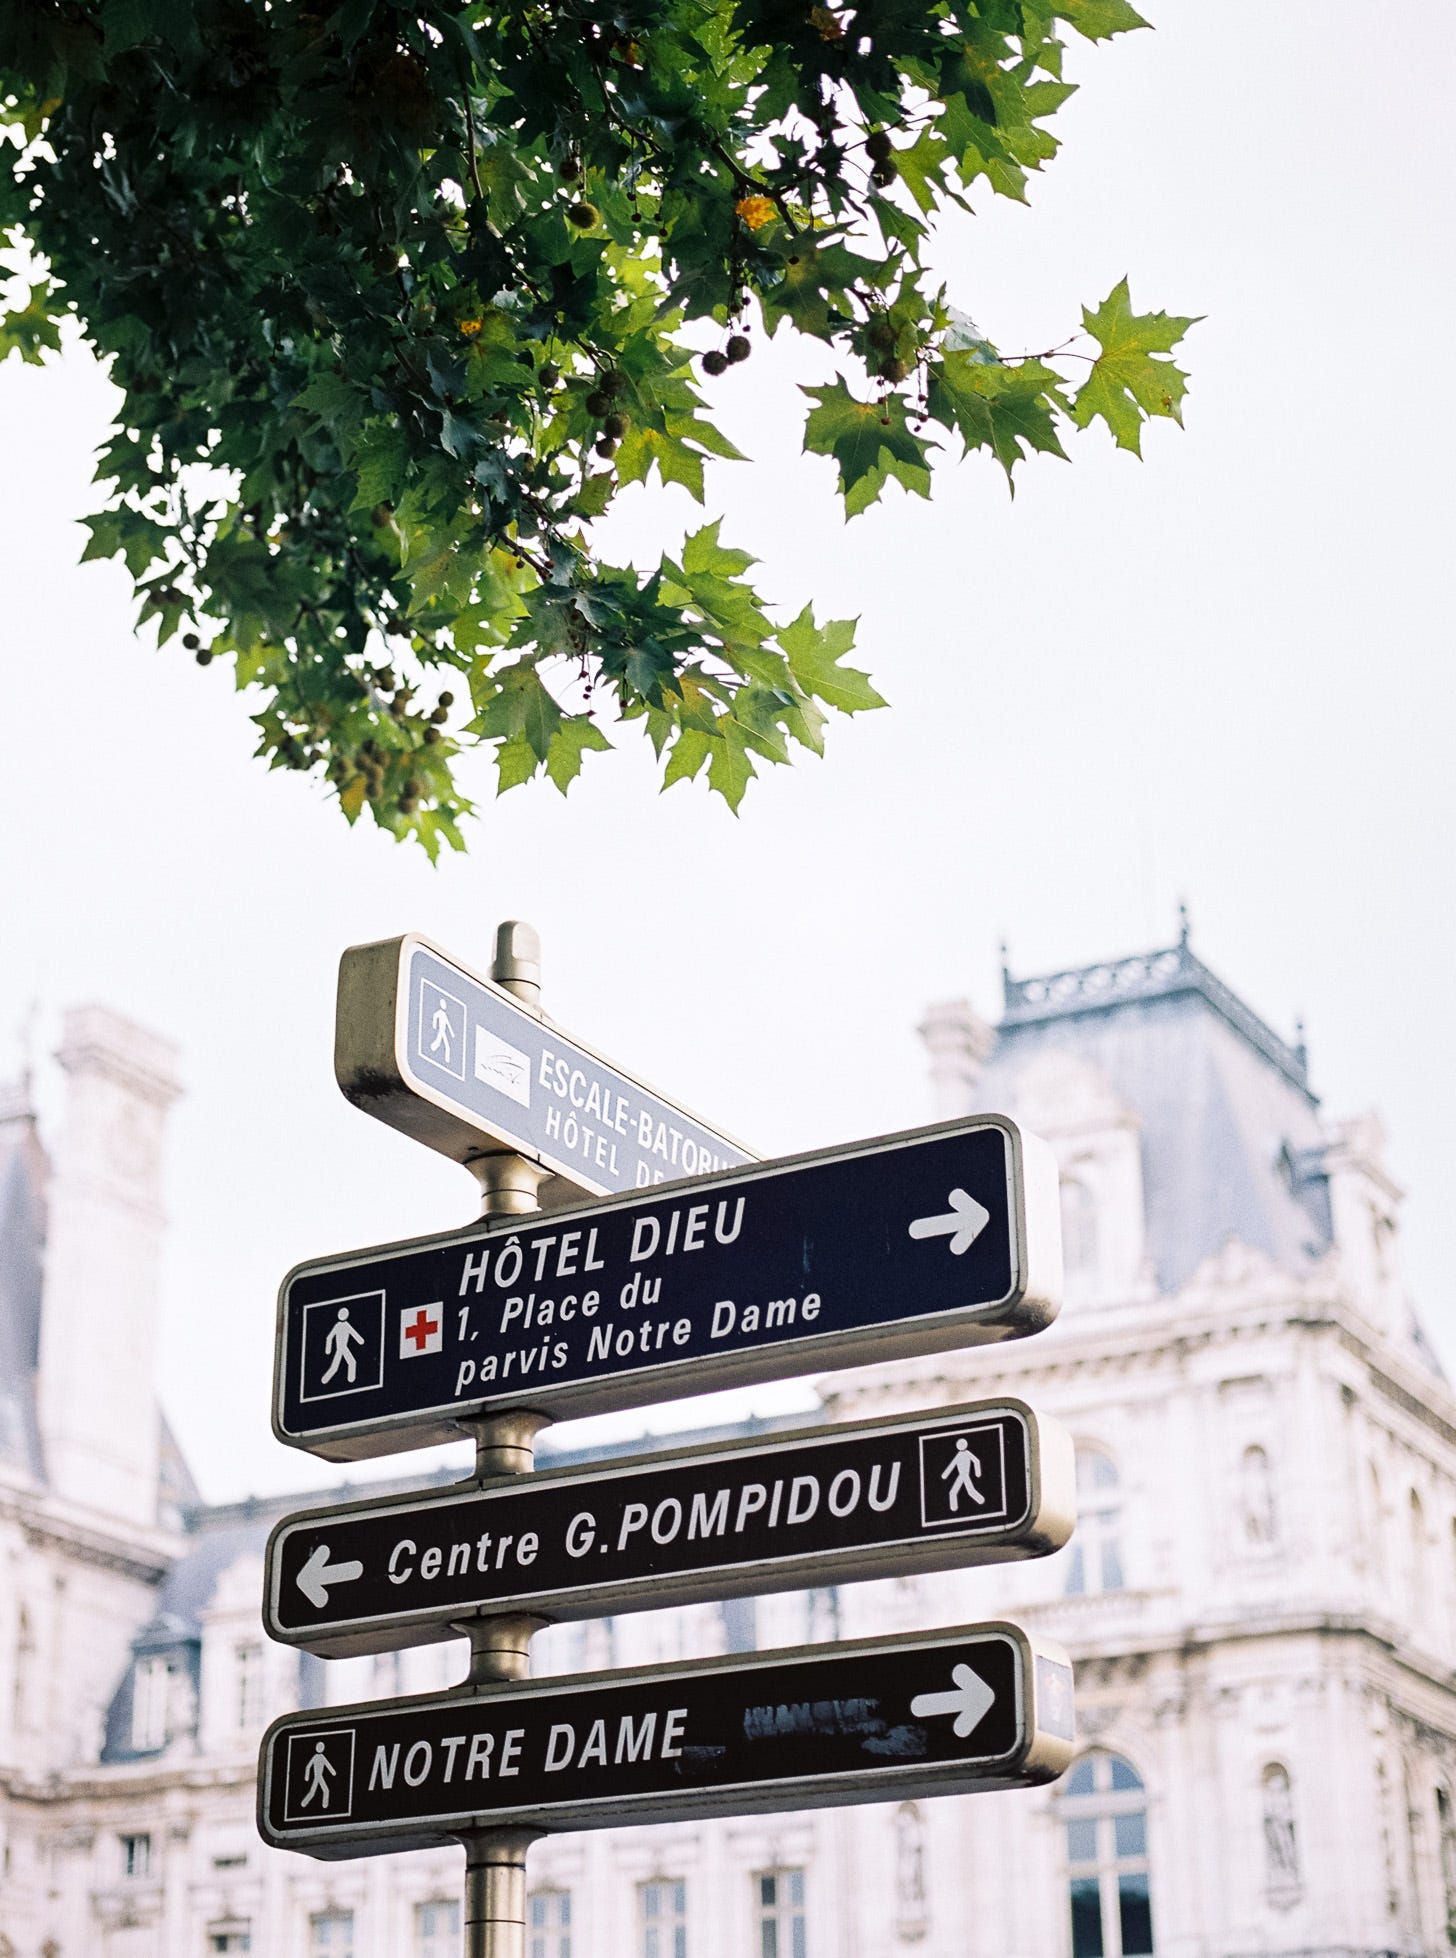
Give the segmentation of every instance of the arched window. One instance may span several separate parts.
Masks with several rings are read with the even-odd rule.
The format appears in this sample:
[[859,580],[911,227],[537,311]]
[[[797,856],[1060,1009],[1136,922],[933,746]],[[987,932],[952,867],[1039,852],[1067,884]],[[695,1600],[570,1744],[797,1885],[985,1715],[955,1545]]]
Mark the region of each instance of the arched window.
[[1110,1455],[1096,1448],[1078,1449],[1076,1458],[1077,1524],[1071,1545],[1065,1587],[1068,1596],[1120,1590],[1124,1583],[1121,1550],[1121,1504],[1119,1471]]
[[1245,1546],[1251,1549],[1264,1549],[1273,1545],[1278,1536],[1278,1522],[1272,1474],[1268,1454],[1262,1446],[1254,1445],[1244,1449],[1240,1467],[1239,1511]]
[[1120,1756],[1099,1752],[1082,1757],[1067,1777],[1059,1806],[1066,1834],[1071,1932],[1071,1958],[1144,1958],[1153,1951],[1145,1791],[1137,1772]]
[[1097,1220],[1091,1192],[1086,1184],[1074,1176],[1061,1179],[1060,1193],[1064,1265],[1067,1275],[1082,1276],[1095,1270],[1097,1252]]
[[1294,1902],[1302,1888],[1291,1779],[1286,1767],[1272,1762],[1263,1769],[1261,1792],[1265,1863],[1265,1889],[1271,1902],[1282,1906]]

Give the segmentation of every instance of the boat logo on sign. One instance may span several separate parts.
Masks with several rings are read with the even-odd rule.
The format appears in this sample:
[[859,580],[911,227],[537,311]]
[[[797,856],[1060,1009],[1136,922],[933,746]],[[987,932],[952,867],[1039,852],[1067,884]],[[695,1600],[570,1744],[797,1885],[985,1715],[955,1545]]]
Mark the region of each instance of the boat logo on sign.
[[523,1107],[529,1108],[531,1101],[531,1064],[528,1056],[485,1026],[476,1026],[473,1070],[475,1078]]

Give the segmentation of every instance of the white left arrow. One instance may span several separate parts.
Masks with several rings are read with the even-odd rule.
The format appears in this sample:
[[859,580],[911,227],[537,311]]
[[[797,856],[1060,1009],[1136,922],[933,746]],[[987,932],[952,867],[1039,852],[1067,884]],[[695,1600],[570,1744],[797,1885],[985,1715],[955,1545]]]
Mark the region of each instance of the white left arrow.
[[298,1587],[308,1601],[318,1609],[324,1609],[329,1601],[329,1586],[359,1579],[363,1573],[362,1561],[354,1560],[330,1564],[329,1559],[329,1547],[321,1543],[298,1571],[296,1580]]
[[909,1234],[917,1240],[942,1235],[950,1238],[949,1250],[957,1257],[966,1251],[990,1221],[990,1212],[961,1188],[954,1188],[948,1194],[950,1210],[937,1215],[918,1218],[909,1224]]
[[968,1664],[958,1663],[951,1672],[954,1683],[952,1690],[918,1695],[911,1701],[911,1713],[918,1718],[955,1714],[954,1732],[958,1737],[965,1738],[971,1735],[994,1704],[995,1692]]

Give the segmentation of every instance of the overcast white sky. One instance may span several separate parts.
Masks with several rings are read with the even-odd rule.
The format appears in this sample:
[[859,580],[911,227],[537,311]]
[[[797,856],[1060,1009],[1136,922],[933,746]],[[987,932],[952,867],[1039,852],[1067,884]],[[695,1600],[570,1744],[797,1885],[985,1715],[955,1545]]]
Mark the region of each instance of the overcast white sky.
[[[564,1025],[769,1154],[904,1127],[930,1114],[915,1023],[928,1000],[967,993],[994,1015],[999,937],[1022,973],[1170,942],[1186,895],[1198,951],[1283,1034],[1305,1013],[1316,1085],[1332,1115],[1380,1107],[1407,1200],[1407,1270],[1438,1345],[1456,1362],[1451,850],[1452,195],[1456,153],[1446,95],[1456,53],[1452,11],[1397,3],[1379,21],[1347,0],[1165,1],[1158,29],[1078,59],[1085,88],[1059,119],[1067,148],[1024,210],[983,204],[943,239],[952,295],[1005,350],[1050,346],[1127,271],[1136,303],[1209,316],[1190,338],[1187,431],[1155,427],[1141,466],[1097,433],[1024,471],[1014,505],[989,461],[942,470],[933,505],[901,498],[843,527],[824,460],[798,458],[796,370],[763,354],[719,383],[757,467],[717,467],[709,491],[783,605],[861,616],[861,652],[894,710],[833,727],[829,755],[759,784],[738,821],[691,787],[660,798],[631,734],[562,801],[548,785],[484,804],[471,855],[436,869],[364,826],[352,835],[316,788],[262,773],[225,673],[134,641],[124,574],[76,562],[110,390],[81,354],[43,372],[0,368],[0,576],[5,722],[0,1073],[31,1001],[47,1055],[64,1005],[101,999],[177,1039],[188,1091],[172,1125],[162,1373],[166,1404],[207,1494],[219,1499],[333,1476],[272,1441],[267,1416],[275,1286],[295,1259],[468,1221],[474,1189],[466,1174],[349,1109],[331,1082],[332,987],[341,947],[415,927],[484,965],[497,918],[523,915],[544,933],[548,1008]],[[680,528],[689,511],[656,494],[623,521],[624,540]]]

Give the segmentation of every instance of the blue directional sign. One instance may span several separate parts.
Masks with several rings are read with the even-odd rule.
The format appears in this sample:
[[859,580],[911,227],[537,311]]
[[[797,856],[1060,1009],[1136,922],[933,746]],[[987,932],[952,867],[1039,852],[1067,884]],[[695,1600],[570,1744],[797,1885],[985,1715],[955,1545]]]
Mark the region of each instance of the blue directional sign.
[[571,1830],[1030,1786],[1056,1778],[1073,1755],[1072,1669],[1063,1650],[1004,1623],[925,1634],[528,1684],[465,1688],[444,1696],[289,1714],[268,1728],[260,1756],[258,1819],[264,1841],[328,1860],[438,1845],[486,1828]]
[[461,1162],[506,1148],[546,1167],[553,1175],[543,1191],[544,1204],[649,1187],[754,1161],[752,1153],[552,1026],[510,993],[415,934],[347,950],[340,967],[335,1064],[340,1087],[356,1106]]
[[1056,1168],[1047,1146],[1003,1117],[984,1117],[774,1162],[540,1218],[502,1217],[464,1232],[303,1264],[285,1279],[279,1302],[274,1421],[279,1439],[333,1459],[351,1459],[456,1438],[461,1421],[516,1407],[557,1419],[790,1376],[817,1368],[878,1362],[1036,1333],[1056,1316],[1061,1280]]

